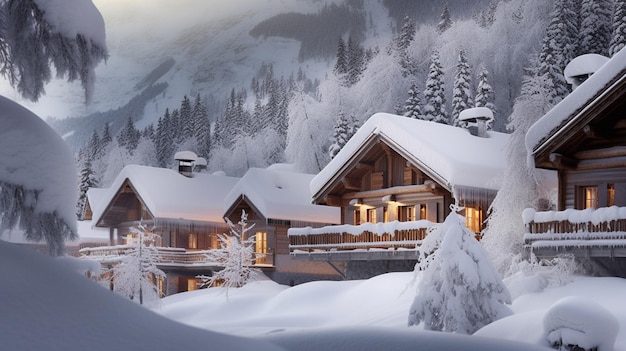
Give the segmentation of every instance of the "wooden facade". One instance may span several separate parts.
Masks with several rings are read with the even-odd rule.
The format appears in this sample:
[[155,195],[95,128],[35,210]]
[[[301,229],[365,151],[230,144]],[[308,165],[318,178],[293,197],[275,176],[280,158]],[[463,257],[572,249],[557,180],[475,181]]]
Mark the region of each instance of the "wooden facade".
[[[550,118],[561,118],[560,124],[551,131],[547,130],[545,136],[535,145],[526,145],[534,158],[536,167],[556,171],[558,175],[558,192],[557,211],[553,213],[538,213],[526,220],[527,228],[526,243],[537,255],[554,256],[557,250],[571,252],[584,257],[607,257],[624,256],[624,219],[620,212],[620,207],[626,207],[626,68],[616,67],[614,62],[605,69],[614,71],[613,76],[606,73],[592,76],[560,104],[566,105],[579,103],[580,107],[568,115],[560,116],[553,111],[559,112],[558,106],[535,124],[531,130],[545,128]],[[626,52],[622,52],[620,58],[616,55],[611,61],[623,59]],[[594,85],[603,87],[590,93]],[[590,220],[606,216],[606,220]],[[552,219],[548,221],[542,219],[543,216]],[[584,221],[577,218],[583,216]]]
[[[466,225],[478,235],[484,228],[487,211],[497,191],[493,189],[477,188],[453,183],[435,170],[429,162],[445,155],[433,155],[427,160],[416,157],[402,141],[389,138],[383,133],[372,133],[360,143],[360,147],[329,179],[313,196],[313,203],[341,207],[341,226],[331,226],[315,230],[290,230],[290,247],[295,257],[312,260],[322,259],[393,260],[403,260],[408,258],[406,252],[399,254],[402,250],[413,249],[420,244],[429,227],[435,223],[441,223],[450,212],[452,203],[465,207]],[[353,251],[366,249],[369,253],[355,255]],[[477,138],[466,131],[461,132],[467,132],[466,137]],[[445,126],[457,132],[457,127]],[[421,127],[429,127],[436,124],[427,124]],[[424,222],[431,223],[427,227]]]

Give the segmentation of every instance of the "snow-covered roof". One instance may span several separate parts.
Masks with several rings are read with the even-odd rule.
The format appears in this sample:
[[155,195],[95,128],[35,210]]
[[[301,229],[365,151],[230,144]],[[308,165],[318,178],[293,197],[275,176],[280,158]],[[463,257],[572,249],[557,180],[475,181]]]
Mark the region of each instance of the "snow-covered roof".
[[530,127],[525,138],[526,147],[530,155],[538,152],[540,148],[551,140],[558,139],[561,130],[565,130],[567,126],[574,123],[585,111],[593,106],[593,102],[602,96],[606,92],[611,90],[611,86],[615,85],[626,79],[626,50],[622,49],[616,54],[590,77],[570,94]]
[[505,151],[509,138],[507,134],[489,131],[487,138],[472,136],[468,130],[448,125],[383,113],[377,113],[369,118],[335,157],[311,182],[311,193],[317,194],[353,159],[357,157],[362,147],[374,136],[378,136],[386,143],[408,157],[410,161],[450,190],[456,186],[461,186],[497,190],[500,186],[500,179],[505,166]]
[[150,213],[156,218],[183,219],[188,220],[214,222],[223,223],[223,200],[240,178],[200,173],[194,173],[194,177],[186,177],[170,169],[133,165],[128,165],[121,171],[103,197],[99,205],[92,209],[93,213],[93,223],[98,223],[102,217],[106,209],[113,200],[125,181],[128,180],[144,203]]
[[224,201],[225,208],[229,209],[244,195],[258,211],[266,218],[320,223],[337,224],[341,222],[340,215],[340,208],[311,204],[312,196],[308,188],[314,175],[299,173],[291,170],[282,164],[281,166],[271,166],[267,169],[255,168],[250,168],[227,196]]

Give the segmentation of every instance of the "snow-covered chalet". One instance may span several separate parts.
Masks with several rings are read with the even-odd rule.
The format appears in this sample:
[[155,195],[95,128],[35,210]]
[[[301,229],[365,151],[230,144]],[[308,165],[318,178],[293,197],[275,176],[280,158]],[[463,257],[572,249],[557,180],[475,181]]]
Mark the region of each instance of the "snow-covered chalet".
[[124,253],[125,238],[132,236],[131,228],[142,225],[160,236],[162,242],[158,243],[161,258],[157,266],[167,274],[166,281],[160,283],[164,295],[195,289],[198,283],[197,274],[209,274],[217,268],[215,263],[207,262],[204,250],[218,248],[218,234],[229,233],[229,228],[223,219],[223,202],[226,196],[238,182],[239,178],[203,173],[195,173],[192,177],[187,166],[182,161],[179,172],[169,169],[135,165],[126,166],[108,189],[91,189],[88,193],[88,202],[84,214],[84,220],[91,220],[92,226],[99,228],[106,228],[109,232],[109,241],[106,246],[94,245],[80,250],[81,256],[99,261],[105,266],[115,265]]
[[282,284],[293,285],[312,280],[336,280],[340,275],[330,265],[320,262],[294,260],[289,254],[288,229],[292,227],[321,227],[340,223],[340,213],[339,208],[312,204],[309,185],[314,175],[295,172],[290,164],[276,164],[265,169],[257,168],[250,168],[224,199],[225,216],[235,223],[239,222],[243,210],[247,215],[247,225],[253,227],[248,235],[255,235],[255,251],[258,255],[255,266],[261,268],[268,277]]
[[[525,242],[535,255],[542,257],[552,257],[560,253],[567,252],[584,259],[588,259],[598,268],[604,269],[610,274],[625,276],[623,260],[626,255],[626,50],[621,50],[590,76],[586,75],[574,83],[579,86],[531,127],[526,136],[526,147],[537,168],[556,170],[558,174],[558,193],[557,210],[538,212],[528,208],[524,213],[526,227]],[[579,63],[594,63],[594,56],[574,59]],[[574,60],[568,67],[583,72],[584,65],[576,65]]]
[[467,227],[478,235],[483,228],[487,211],[499,188],[505,164],[505,149],[509,138],[507,134],[486,130],[480,108],[465,116],[471,128],[463,128],[383,113],[372,115],[323,170],[312,179],[310,186],[313,204],[334,206],[340,208],[342,225],[319,228],[297,228],[289,230],[291,254],[297,259],[347,263],[346,276],[350,278],[360,278],[395,270],[411,270],[415,262],[415,250],[431,226],[444,220],[451,210],[452,203],[463,207]]

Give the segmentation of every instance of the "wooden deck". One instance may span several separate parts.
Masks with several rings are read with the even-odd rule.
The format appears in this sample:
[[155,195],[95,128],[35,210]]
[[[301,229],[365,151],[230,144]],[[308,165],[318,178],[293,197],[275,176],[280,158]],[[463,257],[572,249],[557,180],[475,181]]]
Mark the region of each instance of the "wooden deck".
[[412,222],[397,222],[373,224],[368,223],[357,226],[344,225],[319,228],[298,228],[289,230],[289,245],[291,256],[297,259],[329,261],[338,260],[344,261],[349,260],[388,260],[415,259],[417,253],[416,249],[421,243],[427,234],[428,230],[437,224],[424,220]]
[[[186,251],[185,249],[181,248],[158,247],[159,255],[157,266],[162,269],[223,269],[223,264],[210,259],[211,255],[211,250]],[[107,246],[91,248],[84,248],[79,251],[81,258],[92,259],[100,262],[103,264],[114,264],[119,262],[123,256],[131,252],[134,248],[128,245],[119,245],[117,246]],[[260,260],[259,267],[273,267],[273,255],[267,254]]]
[[524,211],[524,217],[526,228],[524,239],[525,246],[538,257],[551,257],[564,253],[572,254],[578,257],[626,257],[626,207],[614,207],[594,209],[537,212],[530,210]]

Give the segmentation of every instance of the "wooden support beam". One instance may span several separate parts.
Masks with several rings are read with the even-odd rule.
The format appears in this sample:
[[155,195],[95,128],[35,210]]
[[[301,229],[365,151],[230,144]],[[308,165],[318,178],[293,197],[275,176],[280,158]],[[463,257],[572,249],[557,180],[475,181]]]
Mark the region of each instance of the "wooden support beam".
[[324,199],[325,204],[329,206],[335,206],[339,207],[343,205],[342,200],[343,199],[339,196],[331,195],[327,195]]
[[346,177],[342,179],[342,183],[344,187],[348,190],[355,191],[361,190],[361,180],[356,178],[350,178]]
[[550,161],[555,168],[560,169],[575,169],[577,164],[576,160],[563,155],[558,153],[551,153],[549,156]]

